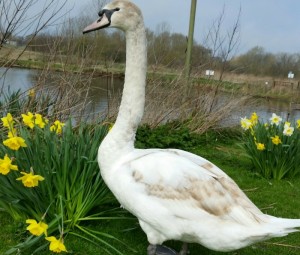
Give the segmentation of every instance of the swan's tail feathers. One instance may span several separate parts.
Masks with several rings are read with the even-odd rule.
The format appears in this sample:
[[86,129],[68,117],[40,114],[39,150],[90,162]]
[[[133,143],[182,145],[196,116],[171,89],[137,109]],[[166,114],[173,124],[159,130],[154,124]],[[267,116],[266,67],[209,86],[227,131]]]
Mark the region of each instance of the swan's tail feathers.
[[290,233],[296,232],[300,231],[300,219],[291,219],[281,218],[271,217],[269,223],[271,224],[270,228],[274,230],[273,235],[274,233],[274,237],[279,237],[288,235]]

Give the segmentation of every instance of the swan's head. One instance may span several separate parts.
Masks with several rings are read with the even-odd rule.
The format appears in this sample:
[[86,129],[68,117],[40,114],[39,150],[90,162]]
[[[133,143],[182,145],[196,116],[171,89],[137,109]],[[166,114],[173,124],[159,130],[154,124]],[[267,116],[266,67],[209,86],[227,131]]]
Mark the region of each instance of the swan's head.
[[141,12],[139,8],[128,0],[117,0],[108,4],[98,13],[99,17],[95,22],[86,27],[83,31],[83,33],[87,33],[107,27],[113,27],[118,28],[125,31],[135,29],[143,20]]

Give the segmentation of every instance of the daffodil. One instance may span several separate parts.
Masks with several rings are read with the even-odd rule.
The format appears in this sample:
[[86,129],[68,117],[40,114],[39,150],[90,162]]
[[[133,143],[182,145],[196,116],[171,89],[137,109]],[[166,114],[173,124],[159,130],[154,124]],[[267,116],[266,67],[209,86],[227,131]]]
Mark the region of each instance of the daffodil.
[[27,147],[27,146],[24,139],[20,137],[16,136],[13,136],[13,134],[10,134],[10,137],[7,139],[3,141],[3,144],[9,148],[13,150],[17,150],[16,151],[20,149],[20,147]]
[[34,175],[31,171],[30,173],[22,172],[21,173],[23,176],[16,179],[17,180],[21,180],[24,186],[27,187],[34,187],[38,186],[39,182],[44,180],[44,177],[43,177],[39,175]]
[[245,117],[243,118],[241,118],[240,124],[241,122],[241,127],[245,130],[247,130],[252,127],[252,123],[250,119],[248,119]]
[[271,123],[277,125],[277,127],[282,120],[282,118],[274,113],[273,113],[271,118],[270,119]]
[[62,133],[62,129],[65,124],[61,122],[58,120],[56,120],[52,126],[50,128],[51,131],[55,131],[57,134],[61,134]]
[[6,127],[10,129],[12,128],[14,123],[12,115],[9,113],[7,113],[6,117],[1,118],[2,122],[4,127]]
[[0,173],[3,175],[7,175],[10,171],[11,170],[18,170],[18,166],[17,165],[13,165],[12,163],[12,159],[9,158],[7,154],[6,154],[3,159],[0,159]]
[[278,135],[273,136],[275,137],[271,137],[272,143],[276,145],[280,144],[281,142],[282,144],[281,140]]
[[28,219],[27,218],[26,223],[30,225],[27,228],[27,229],[32,235],[39,236],[43,234],[45,234],[45,236],[47,236],[47,232],[48,226],[46,223],[42,222],[43,221],[37,222],[36,220],[32,219]]
[[34,128],[34,115],[30,112],[26,113],[28,114],[21,114],[22,118],[23,118],[23,122],[24,124],[32,129]]
[[28,90],[28,96],[32,98],[35,97],[35,93],[36,95],[35,89],[32,89]]
[[263,151],[264,149],[265,151],[265,145],[262,143],[256,143],[257,150]]
[[43,118],[41,114],[37,114],[36,112],[35,116],[35,120],[34,123],[41,128],[44,128],[45,126],[48,122],[48,120],[44,118]]
[[65,252],[67,251],[65,246],[61,238],[60,239],[56,239],[56,237],[52,236],[44,238],[50,242],[49,250],[56,253]]
[[297,128],[300,129],[300,120],[299,118],[296,122],[297,124]]
[[256,125],[258,122],[258,114],[257,116],[256,112],[253,112],[250,118],[250,120],[252,124],[252,125]]
[[294,127],[291,127],[289,122],[286,122],[284,126],[283,134],[287,136],[291,136],[292,135],[294,131]]

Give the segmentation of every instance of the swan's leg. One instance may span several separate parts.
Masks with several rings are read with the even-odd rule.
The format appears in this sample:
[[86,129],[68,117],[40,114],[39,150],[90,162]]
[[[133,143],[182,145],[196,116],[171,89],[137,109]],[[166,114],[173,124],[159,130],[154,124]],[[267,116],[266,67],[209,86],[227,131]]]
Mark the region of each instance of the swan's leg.
[[183,243],[181,251],[180,250],[179,255],[188,255],[189,254],[188,245],[187,243]]
[[147,249],[147,255],[156,255],[156,245],[150,244],[149,245]]

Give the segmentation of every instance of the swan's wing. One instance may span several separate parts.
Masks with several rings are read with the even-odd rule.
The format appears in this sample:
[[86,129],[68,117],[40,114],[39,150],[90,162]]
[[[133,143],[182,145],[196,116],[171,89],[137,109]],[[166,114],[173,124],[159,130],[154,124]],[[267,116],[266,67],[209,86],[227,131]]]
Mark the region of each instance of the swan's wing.
[[134,183],[143,187],[139,192],[143,192],[147,199],[154,199],[156,203],[167,206],[171,213],[175,213],[177,217],[188,218],[192,215],[196,218],[195,212],[199,212],[199,217],[203,217],[203,214],[246,225],[256,223],[260,221],[261,212],[247,197],[240,189],[234,181],[221,170],[213,164],[206,160],[193,154],[179,150],[137,150],[131,158],[122,163],[127,165]]

